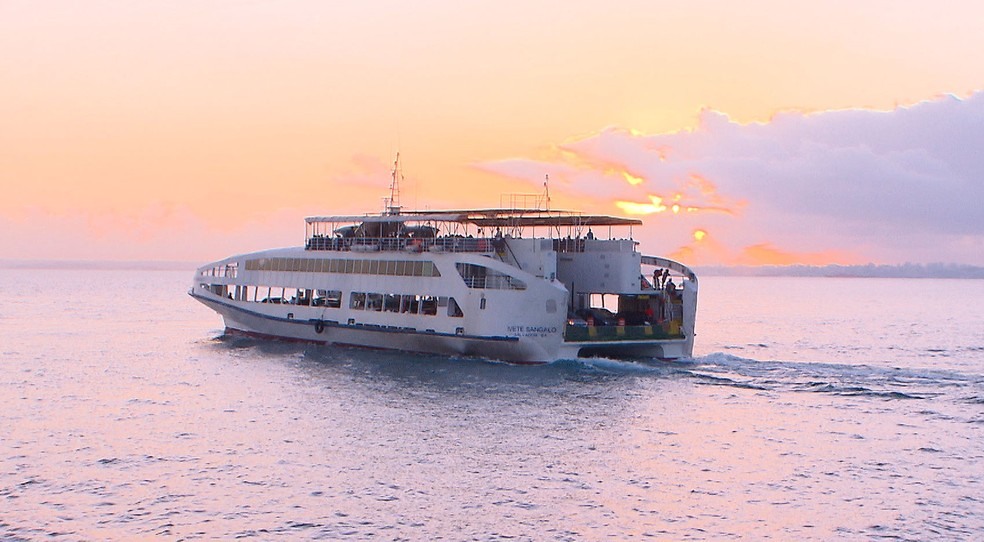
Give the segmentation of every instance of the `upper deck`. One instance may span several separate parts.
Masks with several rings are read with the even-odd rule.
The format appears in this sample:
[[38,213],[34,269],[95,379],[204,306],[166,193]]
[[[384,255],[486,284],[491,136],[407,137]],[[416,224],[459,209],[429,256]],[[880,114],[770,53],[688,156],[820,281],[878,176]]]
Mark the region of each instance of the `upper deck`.
[[608,236],[613,237],[612,227],[628,227],[631,240],[631,227],[642,224],[641,220],[599,215],[589,215],[570,211],[516,208],[497,208],[438,211],[407,211],[369,215],[314,216],[306,218],[305,249],[311,250],[395,251],[492,252],[502,248],[504,237],[553,239],[555,250],[562,252],[575,252],[584,247],[575,240],[595,238],[594,228],[608,228]]

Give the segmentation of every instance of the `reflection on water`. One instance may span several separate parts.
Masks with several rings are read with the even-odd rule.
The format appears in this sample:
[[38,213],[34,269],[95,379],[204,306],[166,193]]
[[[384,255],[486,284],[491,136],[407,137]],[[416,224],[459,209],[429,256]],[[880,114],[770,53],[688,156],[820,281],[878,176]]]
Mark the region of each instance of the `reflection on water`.
[[[0,380],[3,444],[0,459],[0,539],[129,539],[152,536],[171,538],[473,539],[576,540],[608,538],[703,539],[971,539],[984,529],[984,505],[979,495],[984,471],[984,382],[981,351],[967,350],[979,337],[967,336],[946,347],[949,363],[910,356],[911,344],[896,359],[845,358],[845,345],[824,346],[830,337],[767,340],[771,351],[793,351],[798,340],[820,355],[808,360],[737,357],[759,347],[714,350],[688,362],[588,360],[525,368],[480,361],[222,338],[213,316],[182,296],[185,274],[151,273],[143,278],[93,272],[50,276],[61,292],[76,292],[69,312],[61,295],[21,295],[34,276],[6,276],[0,342],[5,368]],[[175,294],[121,307],[105,300],[121,283]],[[710,344],[758,344],[721,339],[710,329],[703,332]],[[889,347],[872,338],[868,347],[885,353]],[[868,336],[891,335],[873,324]],[[763,321],[776,307],[749,317]],[[792,323],[776,324],[788,334]]]

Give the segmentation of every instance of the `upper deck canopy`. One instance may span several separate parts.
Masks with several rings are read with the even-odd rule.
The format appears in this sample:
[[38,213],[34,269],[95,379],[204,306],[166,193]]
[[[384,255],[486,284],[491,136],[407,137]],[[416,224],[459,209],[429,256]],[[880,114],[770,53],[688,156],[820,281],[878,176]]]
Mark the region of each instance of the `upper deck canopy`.
[[532,227],[541,226],[560,227],[629,226],[642,225],[642,220],[600,215],[587,215],[571,211],[526,209],[473,209],[469,210],[423,211],[403,211],[398,214],[323,216],[306,217],[306,223],[365,223],[384,222],[388,223],[413,222],[444,222],[467,223],[482,227]]

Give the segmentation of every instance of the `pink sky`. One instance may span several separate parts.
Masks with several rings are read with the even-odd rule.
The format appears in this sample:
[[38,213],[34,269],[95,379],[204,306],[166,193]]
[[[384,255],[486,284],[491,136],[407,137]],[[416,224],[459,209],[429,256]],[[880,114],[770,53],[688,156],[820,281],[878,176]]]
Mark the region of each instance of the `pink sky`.
[[984,33],[979,32],[984,8],[979,2],[651,2],[209,2],[205,3],[29,2],[2,0],[0,15],[0,259],[209,260],[240,252],[301,243],[306,215],[379,210],[396,150],[404,160],[404,205],[429,208],[496,205],[503,193],[534,192],[550,173],[555,205],[609,214],[644,213],[647,226],[635,232],[647,253],[674,255],[690,263],[853,263],[952,262],[984,265],[984,152]]

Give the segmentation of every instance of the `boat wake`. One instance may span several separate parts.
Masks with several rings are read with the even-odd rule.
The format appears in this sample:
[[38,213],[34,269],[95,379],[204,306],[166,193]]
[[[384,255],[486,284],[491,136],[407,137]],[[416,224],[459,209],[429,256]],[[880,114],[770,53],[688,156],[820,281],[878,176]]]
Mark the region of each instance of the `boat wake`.
[[690,382],[694,385],[739,389],[763,393],[815,394],[820,396],[880,400],[929,400],[942,397],[952,398],[954,402],[977,404],[984,395],[984,376],[943,370],[890,367],[845,363],[758,360],[721,352],[683,360],[587,358],[564,360],[541,366],[519,366],[474,358],[460,358],[352,348],[322,347],[273,342],[237,337],[220,337],[211,341],[211,347],[225,349],[234,357],[249,355],[267,359],[278,358],[292,364],[298,361],[325,369],[342,367],[387,380],[454,383],[454,389],[464,384],[507,389],[511,387],[553,387],[563,382],[615,381],[629,379]]
[[584,372],[615,376],[687,379],[700,386],[718,386],[777,393],[807,393],[850,398],[868,398],[886,400],[925,400],[952,395],[963,400],[979,397],[984,385],[984,377],[951,371],[818,362],[766,361],[736,356],[728,353],[719,352],[700,357],[676,361],[646,360],[629,361],[599,358],[577,360]]
[[979,390],[984,384],[984,378],[953,371],[822,362],[762,361],[719,353],[694,359],[688,369],[700,383],[726,384],[730,382],[737,387],[780,392],[811,393],[847,397],[864,397],[888,400],[924,400],[969,390]]

